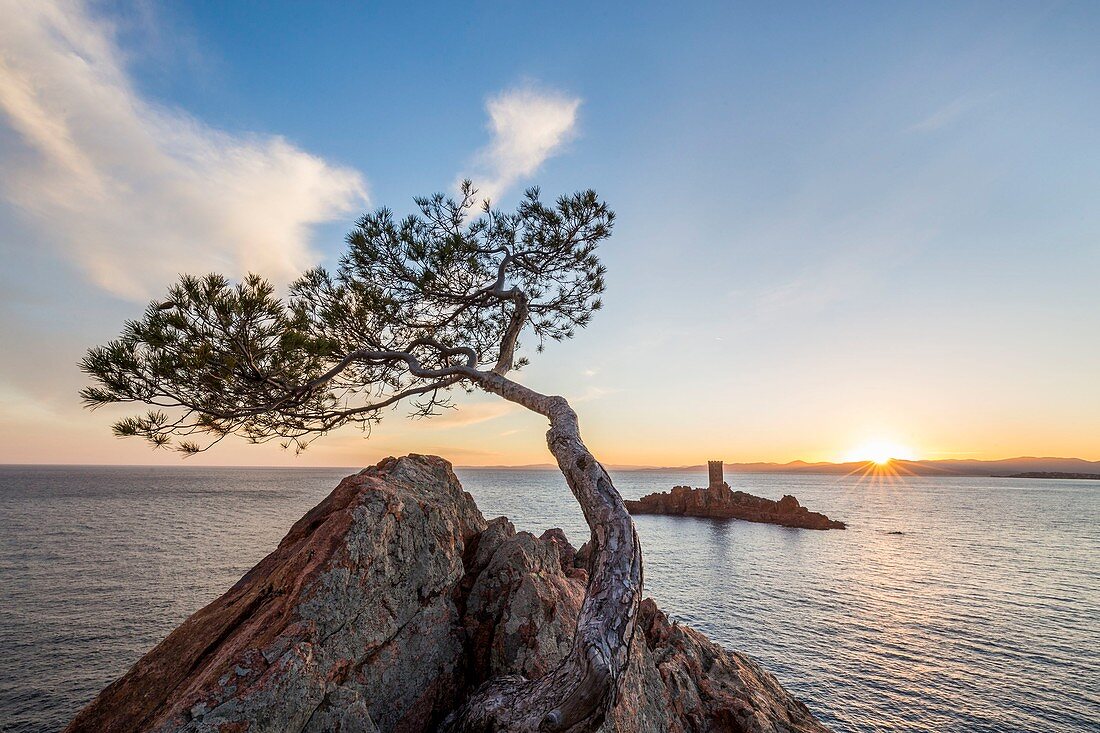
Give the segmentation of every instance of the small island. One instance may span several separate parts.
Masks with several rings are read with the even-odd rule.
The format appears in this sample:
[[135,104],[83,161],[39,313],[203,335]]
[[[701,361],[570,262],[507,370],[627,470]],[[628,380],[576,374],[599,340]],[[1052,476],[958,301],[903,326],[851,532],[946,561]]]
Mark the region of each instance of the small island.
[[630,514],[650,514],[735,519],[805,529],[846,529],[845,523],[831,519],[824,514],[813,512],[802,506],[794,496],[786,495],[776,501],[733,490],[723,479],[723,462],[709,461],[709,486],[705,488],[694,488],[687,486],[676,486],[669,492],[652,493],[637,500],[626,500],[625,504]]

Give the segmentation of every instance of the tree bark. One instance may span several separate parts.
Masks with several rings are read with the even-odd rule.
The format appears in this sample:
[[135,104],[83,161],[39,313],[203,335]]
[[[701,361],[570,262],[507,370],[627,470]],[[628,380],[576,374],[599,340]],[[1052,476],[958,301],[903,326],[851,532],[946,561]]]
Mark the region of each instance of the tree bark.
[[550,423],[546,441],[580,506],[591,532],[592,556],[589,582],[578,618],[571,651],[557,668],[535,681],[519,677],[504,677],[491,680],[478,689],[462,707],[450,715],[440,729],[446,733],[466,733],[555,731],[573,733],[596,732],[615,703],[630,660],[630,650],[642,592],[643,577],[641,551],[634,525],[611,479],[582,442],[576,414],[564,398],[540,394],[497,373],[470,369],[466,375],[483,389],[546,416]]

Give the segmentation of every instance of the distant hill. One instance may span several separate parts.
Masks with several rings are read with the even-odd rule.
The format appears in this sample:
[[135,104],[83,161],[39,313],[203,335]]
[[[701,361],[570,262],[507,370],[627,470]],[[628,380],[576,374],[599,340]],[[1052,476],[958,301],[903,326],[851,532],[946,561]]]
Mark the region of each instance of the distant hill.
[[[890,465],[899,475],[936,476],[1017,476],[1021,474],[1100,474],[1100,461],[1090,461],[1074,458],[1042,457],[1018,457],[1009,459],[989,460],[957,459],[911,461],[894,459]],[[875,465],[870,462],[847,462],[843,463],[794,461],[787,463],[725,463],[724,467],[727,474],[746,473],[770,473],[842,475],[864,473]],[[657,472],[680,471],[697,471],[705,479],[707,468],[705,464],[673,467],[660,467],[605,464],[606,469],[614,471],[644,471]],[[455,467],[466,468],[517,470],[559,470],[554,464],[533,464],[522,466],[505,466]]]
[[[1100,461],[1090,461],[1074,458],[1042,457],[1019,457],[1010,459],[988,460],[956,459],[911,461],[894,459],[889,465],[899,474],[925,476],[1007,476],[1024,473],[1054,473],[1095,474],[1100,473]],[[724,463],[726,473],[795,473],[845,475],[851,473],[862,473],[875,465],[870,462],[849,462],[843,463],[794,461],[787,463]],[[676,470],[697,470],[705,475],[707,466],[701,465],[680,467]]]
[[1100,474],[1082,473],[1044,472],[1025,472],[1008,476],[1008,478],[1027,478],[1050,479],[1079,480],[1091,480],[1100,481]]

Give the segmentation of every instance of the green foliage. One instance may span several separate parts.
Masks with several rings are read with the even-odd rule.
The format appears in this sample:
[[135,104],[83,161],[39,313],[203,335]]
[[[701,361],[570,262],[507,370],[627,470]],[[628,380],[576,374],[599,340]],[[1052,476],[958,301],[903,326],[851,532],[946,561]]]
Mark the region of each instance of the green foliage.
[[[553,207],[542,204],[537,188],[529,190],[514,213],[485,210],[472,218],[477,194],[467,181],[458,201],[439,195],[417,200],[418,212],[398,221],[387,208],[362,217],[347,238],[348,248],[335,272],[311,269],[290,287],[288,300],[279,299],[271,283],[253,274],[235,285],[220,275],[183,276],[163,301],[150,304],[139,320],[127,322],[120,338],[90,350],[79,365],[95,382],[80,392],[86,407],[137,401],[155,408],[143,415],[119,420],[113,428],[118,436],[144,438],[157,448],[183,437],[174,447],[186,454],[197,453],[233,433],[255,442],[277,438],[300,451],[312,437],[349,422],[368,429],[385,409],[409,398],[417,415],[431,415],[448,405],[447,391],[457,385],[469,388],[481,369],[504,371],[525,365],[528,359],[515,355],[520,333],[529,329],[539,343],[571,337],[601,306],[605,270],[595,253],[598,243],[610,235],[615,216],[592,190],[559,199]],[[188,436],[205,436],[204,445]]]
[[[85,405],[93,408],[115,402],[141,402],[164,408],[183,408],[188,414],[185,419],[171,419],[161,408],[114,424],[115,435],[144,437],[157,447],[167,445],[172,432],[205,433],[218,438],[234,431],[261,437],[270,430],[271,417],[263,408],[277,408],[296,384],[320,373],[332,355],[325,344],[309,335],[308,324],[297,319],[274,294],[273,285],[253,274],[234,286],[218,274],[200,278],[185,276],[169,290],[166,301],[148,305],[142,319],[127,322],[121,336],[107,345],[90,349],[79,366],[98,382],[80,391]],[[189,453],[192,446],[181,443],[180,448]]]

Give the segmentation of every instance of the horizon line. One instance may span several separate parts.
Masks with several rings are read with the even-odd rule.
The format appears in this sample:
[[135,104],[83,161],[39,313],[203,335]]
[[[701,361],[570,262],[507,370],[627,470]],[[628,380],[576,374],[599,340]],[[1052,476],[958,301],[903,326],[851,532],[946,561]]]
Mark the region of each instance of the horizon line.
[[[242,464],[205,464],[187,463],[185,458],[181,458],[179,463],[93,463],[41,462],[0,462],[0,468],[17,467],[81,467],[114,468],[258,468],[306,470],[325,470],[329,469],[358,470],[374,465],[378,461],[352,465],[298,465],[246,463]],[[891,458],[888,463],[995,463],[1022,460],[1076,461],[1090,463],[1100,463],[1100,458],[1093,459],[1074,456],[1060,456],[1019,455],[1001,458],[935,458],[909,459]],[[825,460],[817,461],[795,459],[788,461],[723,461],[723,466],[771,466],[782,467],[798,465],[809,466],[835,466],[877,464],[872,460],[836,461]],[[687,470],[706,469],[706,462],[695,464],[667,465],[605,463],[605,469],[622,471]],[[452,462],[452,468],[459,469],[507,470],[558,470],[554,463],[501,464],[457,464]]]

